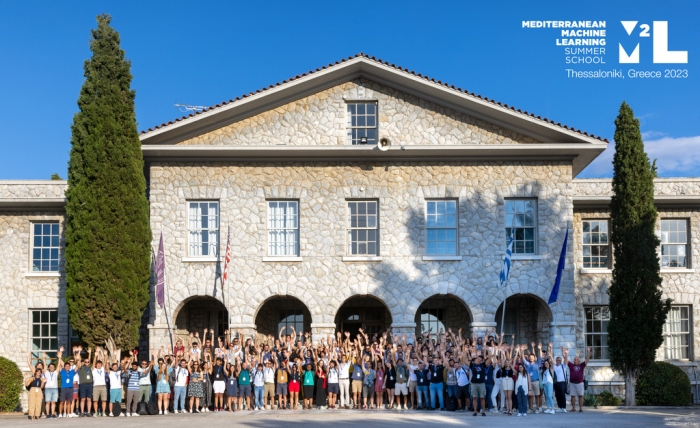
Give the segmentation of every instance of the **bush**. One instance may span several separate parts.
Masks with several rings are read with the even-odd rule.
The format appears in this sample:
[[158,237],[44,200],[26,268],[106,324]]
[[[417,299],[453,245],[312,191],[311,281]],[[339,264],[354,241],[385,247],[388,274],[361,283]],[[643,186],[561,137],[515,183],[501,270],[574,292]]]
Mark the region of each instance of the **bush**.
[[623,403],[620,398],[614,395],[609,391],[603,390],[598,397],[598,405],[603,406],[619,406]]
[[588,394],[584,394],[584,406],[591,407],[596,407],[600,404],[597,396]]
[[17,364],[3,357],[0,357],[0,412],[11,412],[16,410],[20,404],[20,396],[23,386],[23,376]]
[[638,405],[647,406],[683,406],[690,405],[692,401],[691,385],[688,377],[684,371],[678,367],[672,364],[664,362],[655,362],[646,370],[641,375],[637,380],[636,385],[636,400]]

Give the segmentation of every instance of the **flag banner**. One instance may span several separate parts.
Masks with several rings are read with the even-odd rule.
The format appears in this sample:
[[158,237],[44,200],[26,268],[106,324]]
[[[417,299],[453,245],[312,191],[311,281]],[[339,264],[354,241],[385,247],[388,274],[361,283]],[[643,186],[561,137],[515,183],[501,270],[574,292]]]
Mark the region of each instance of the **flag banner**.
[[230,225],[227,232],[227,240],[225,257],[225,261],[223,269],[222,286],[222,292],[223,294],[225,284],[226,284],[228,276],[228,266],[231,259],[230,238]]
[[502,286],[508,279],[511,267],[511,261],[513,242],[513,238],[512,227],[511,229],[511,233],[509,241],[507,246],[506,255],[504,259],[502,268],[500,274],[500,285]]
[[156,259],[156,263],[155,267],[156,273],[156,301],[159,307],[163,308],[164,304],[165,273],[165,263],[164,252],[163,235],[161,231],[160,240]]
[[551,304],[557,301],[558,295],[562,275],[565,265],[566,255],[568,236],[568,226],[567,229],[558,264],[557,271],[556,279],[548,303]]

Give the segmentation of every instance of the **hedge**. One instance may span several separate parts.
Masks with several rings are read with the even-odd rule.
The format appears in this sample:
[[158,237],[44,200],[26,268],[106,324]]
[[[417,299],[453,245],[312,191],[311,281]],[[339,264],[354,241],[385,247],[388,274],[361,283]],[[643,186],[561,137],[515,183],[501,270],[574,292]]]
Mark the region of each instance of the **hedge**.
[[636,385],[636,401],[638,405],[645,406],[686,406],[692,404],[692,397],[690,380],[685,372],[680,368],[672,364],[664,362],[655,362],[646,370],[641,375],[637,380]]
[[0,412],[11,412],[17,410],[20,405],[20,394],[22,390],[24,381],[22,373],[17,364],[4,357],[0,357]]

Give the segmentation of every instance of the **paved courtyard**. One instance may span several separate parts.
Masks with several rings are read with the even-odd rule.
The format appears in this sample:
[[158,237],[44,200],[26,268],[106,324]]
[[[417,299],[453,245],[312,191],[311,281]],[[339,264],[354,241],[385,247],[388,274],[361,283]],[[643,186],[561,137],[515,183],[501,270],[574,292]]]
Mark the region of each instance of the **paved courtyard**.
[[663,426],[684,427],[700,426],[700,409],[590,410],[583,413],[573,413],[549,415],[542,414],[523,417],[496,415],[473,417],[471,413],[391,411],[360,411],[338,410],[280,412],[276,411],[224,413],[211,413],[191,415],[143,416],[136,418],[82,418],[30,421],[26,417],[12,416],[0,416],[0,427],[50,425],[59,427],[64,426],[106,427],[110,426],[127,427],[156,427],[231,425],[247,427],[282,428],[320,426],[333,424],[334,428],[367,427],[380,426],[386,428],[396,427],[457,426],[501,426],[507,424],[519,427],[575,427],[579,426],[600,427],[659,427]]

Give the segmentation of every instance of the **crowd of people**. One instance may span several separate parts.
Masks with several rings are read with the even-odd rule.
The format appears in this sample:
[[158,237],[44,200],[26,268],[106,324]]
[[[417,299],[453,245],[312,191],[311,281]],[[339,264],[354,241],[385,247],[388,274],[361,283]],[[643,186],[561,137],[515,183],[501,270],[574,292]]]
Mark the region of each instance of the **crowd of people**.
[[309,333],[298,334],[293,328],[287,336],[282,329],[278,337],[260,335],[246,338],[241,332],[226,331],[223,337],[215,338],[213,330],[205,329],[201,337],[196,333],[176,338],[172,349],[152,349],[147,356],[139,355],[136,350],[122,353],[111,340],[96,349],[74,347],[70,356],[63,358],[64,349],[60,348],[55,362],[45,357],[34,366],[29,358],[31,374],[25,378],[25,385],[29,393],[29,418],[38,420],[43,413],[49,418],[105,416],[139,417],[139,403],[154,403],[159,415],[171,413],[228,412],[264,410],[356,409],[451,410],[472,412],[474,416],[486,416],[486,412],[522,416],[532,413],[567,412],[566,395],[571,395],[571,411],[583,412],[584,372],[590,353],[588,348],[584,363],[577,357],[569,361],[567,349],[561,348],[561,356],[552,357],[552,342],[545,349],[541,344],[519,345],[509,344],[493,330],[484,337],[462,337],[462,330],[408,337],[386,333],[369,335],[361,330],[354,338],[347,332],[326,336],[313,345]]

